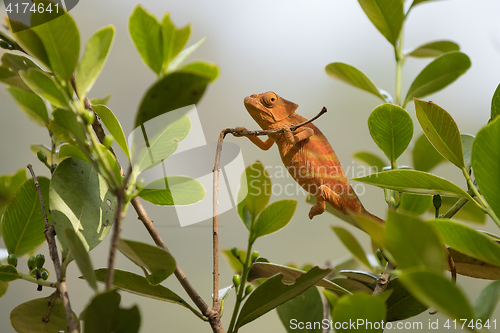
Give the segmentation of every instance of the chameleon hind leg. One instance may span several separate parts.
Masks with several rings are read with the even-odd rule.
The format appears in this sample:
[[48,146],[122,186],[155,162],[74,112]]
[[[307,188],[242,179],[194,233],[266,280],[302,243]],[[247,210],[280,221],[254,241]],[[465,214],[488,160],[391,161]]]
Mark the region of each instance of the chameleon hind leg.
[[325,211],[327,202],[333,206],[336,209],[343,212],[342,206],[339,202],[342,200],[341,196],[325,185],[322,185],[318,188],[319,194],[316,195],[317,203],[310,209],[309,216],[310,219],[313,219],[314,216],[322,214]]

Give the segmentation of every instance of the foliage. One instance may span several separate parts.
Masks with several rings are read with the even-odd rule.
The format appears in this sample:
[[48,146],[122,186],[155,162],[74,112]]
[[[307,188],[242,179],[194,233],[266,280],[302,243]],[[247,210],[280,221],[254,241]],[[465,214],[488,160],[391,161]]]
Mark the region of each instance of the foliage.
[[[60,288],[72,260],[93,291],[85,311],[78,317],[65,307],[58,292],[45,299],[34,299],[19,305],[11,313],[11,324],[19,332],[60,331],[75,317],[78,324],[73,331],[80,331],[80,322],[84,322],[84,332],[139,332],[141,316],[138,306],[123,309],[119,291],[183,306],[201,320],[213,322],[213,313],[204,308],[186,281],[174,257],[157,238],[156,245],[118,238],[120,225],[130,203],[140,198],[156,205],[188,205],[202,200],[207,192],[197,180],[182,176],[171,176],[158,179],[145,186],[137,177],[171,156],[192,128],[189,118],[183,115],[159,126],[159,119],[173,111],[199,102],[208,87],[218,77],[218,66],[204,61],[184,62],[204,43],[205,37],[187,48],[192,26],[176,27],[167,12],[161,20],[139,4],[129,18],[129,34],[145,65],[155,73],[156,79],[144,93],[136,114],[134,135],[155,131],[143,144],[133,140],[128,142],[120,122],[107,105],[109,97],[89,99],[93,87],[106,62],[115,34],[114,26],[103,27],[89,38],[80,57],[80,36],[77,25],[69,13],[34,12],[31,19],[32,29],[20,22],[7,21],[11,34],[0,32],[1,46],[9,50],[1,58],[0,79],[19,107],[34,124],[48,128],[49,146],[33,145],[31,149],[51,174],[51,178],[28,179],[24,168],[13,174],[0,176],[0,197],[1,233],[9,255],[0,266],[0,297],[4,295],[10,283],[33,283],[39,288]],[[414,0],[405,13],[403,0],[358,0],[370,22],[394,48],[396,67],[396,90],[393,97],[354,66],[336,61],[325,67],[327,75],[379,97],[385,103],[375,107],[368,118],[368,131],[383,154],[363,151],[353,154],[356,159],[375,168],[376,172],[353,180],[382,188],[389,210],[384,224],[367,215],[342,214],[341,218],[371,236],[374,255],[368,254],[348,228],[333,225],[332,230],[353,256],[367,271],[353,270],[351,261],[326,270],[311,264],[302,266],[277,264],[259,256],[253,247],[287,226],[292,220],[298,203],[294,200],[271,201],[271,180],[260,160],[251,164],[242,175],[237,209],[248,238],[246,249],[231,248],[222,251],[235,274],[232,285],[219,291],[219,303],[223,314],[225,301],[233,289],[236,300],[227,331],[232,333],[275,309],[288,332],[294,331],[291,321],[314,322],[331,319],[333,325],[359,319],[378,323],[404,320],[433,307],[452,319],[472,321],[468,329],[478,331],[489,319],[500,297],[498,280],[486,287],[473,304],[445,274],[445,270],[475,278],[500,280],[500,237],[479,231],[451,218],[483,223],[488,215],[500,228],[500,84],[493,95],[489,122],[475,136],[461,133],[451,113],[436,104],[421,99],[445,88],[468,70],[472,63],[455,42],[446,40],[430,41],[410,51],[403,52],[404,28],[413,7],[431,0]],[[112,267],[95,269],[88,254],[112,231],[110,263],[116,249],[143,271],[141,275]],[[17,266],[17,257],[34,254],[45,239],[52,248],[50,230],[56,231],[62,256],[59,268],[50,274],[39,254],[29,259],[28,270]],[[416,77],[404,96],[402,90],[403,64],[410,58],[431,58],[430,62]],[[449,162],[463,173],[467,190],[430,172],[437,166]],[[161,284],[173,275],[177,277],[195,305]],[[409,150],[414,134],[414,124],[407,109],[408,103],[414,103],[416,117],[423,132]],[[398,160],[404,153],[411,154],[413,167],[399,166]],[[381,273],[392,275],[384,292],[380,292]],[[127,160],[119,161],[114,153],[116,146],[123,151]],[[34,4],[47,6],[51,2],[38,0]],[[101,290],[97,282],[106,283],[106,291]],[[321,332],[320,328],[312,327],[307,332]],[[101,121],[107,132],[99,130]]]

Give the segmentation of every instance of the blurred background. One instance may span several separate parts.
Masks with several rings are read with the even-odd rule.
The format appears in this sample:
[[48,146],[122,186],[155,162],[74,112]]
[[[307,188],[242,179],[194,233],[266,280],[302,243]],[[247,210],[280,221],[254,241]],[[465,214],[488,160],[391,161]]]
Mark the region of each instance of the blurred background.
[[[395,65],[393,48],[373,26],[355,0],[306,1],[288,0],[262,1],[144,0],[140,3],[160,18],[168,11],[177,27],[192,23],[191,44],[206,36],[208,40],[196,51],[190,60],[203,59],[220,65],[220,77],[208,89],[197,107],[207,141],[215,141],[222,128],[240,126],[259,129],[243,106],[243,98],[248,95],[272,90],[299,105],[298,113],[308,118],[315,116],[324,105],[330,110],[317,124],[328,138],[346,169],[355,170],[360,167],[352,160],[352,152],[365,148],[383,156],[369,135],[367,121],[369,114],[381,102],[376,97],[329,78],[323,69],[331,62],[346,62],[363,71],[381,88],[394,95]],[[429,1],[414,8],[407,19],[404,48],[412,48],[432,40],[449,39],[457,42],[472,61],[471,69],[448,88],[428,98],[449,111],[463,133],[475,134],[489,119],[491,98],[500,80],[500,2],[496,0],[466,1]],[[116,27],[115,41],[105,67],[88,97],[112,96],[108,105],[118,117],[127,135],[131,132],[136,111],[143,95],[157,76],[143,63],[128,35],[128,18],[137,2],[132,0],[111,1],[83,0],[71,12],[79,27],[83,44],[98,29],[111,23]],[[272,262],[324,265],[326,261],[336,261],[348,257],[348,253],[330,229],[331,225],[341,225],[352,231],[369,251],[369,238],[326,212],[312,221],[307,218],[309,207],[304,196],[297,196],[298,208],[290,224],[278,233],[259,239],[253,247]],[[172,253],[191,281],[207,302],[211,296],[212,273],[210,220],[181,229],[174,209],[144,205]],[[10,174],[29,163],[33,164],[38,174],[48,176],[48,172],[28,149],[33,144],[50,144],[47,131],[30,122],[18,108],[2,84],[0,91],[0,174]],[[139,305],[142,318],[141,332],[211,332],[209,325],[200,321],[186,309],[167,303],[138,297],[122,292],[122,306]],[[16,306],[28,300],[49,295],[49,289],[37,293],[35,285],[16,280],[0,300],[0,332],[12,332],[8,314]],[[247,232],[234,209],[220,216],[220,249],[246,246]],[[276,147],[264,153],[244,138],[228,137],[228,141],[240,145],[246,165],[258,159],[266,166],[278,166],[282,164]],[[68,286],[73,309],[79,315],[89,300],[91,289],[80,279],[76,264],[68,267]],[[241,332],[285,332],[275,311],[241,328]],[[367,186],[361,200],[369,211],[384,218],[387,211],[382,190]],[[153,243],[130,208],[123,224],[122,237]],[[403,95],[416,76],[430,60],[409,58],[404,68]],[[459,276],[458,283],[472,301],[489,281],[480,281]],[[440,166],[433,172],[466,187],[459,170],[449,164]],[[91,253],[94,267],[105,267],[109,243],[108,238]],[[231,285],[232,272],[221,258],[221,287]],[[141,274],[140,269],[118,254],[117,267]],[[163,284],[189,299],[172,276]],[[414,140],[422,133],[411,104],[407,108],[415,123]],[[409,321],[427,321],[443,317],[425,312]],[[227,327],[234,298],[231,294],[225,306],[227,311],[222,319]],[[489,219],[487,225],[473,227],[500,233]],[[400,164],[412,165],[408,151],[402,156]],[[287,184],[293,180],[272,178],[273,183]],[[43,246],[39,251],[48,257],[47,247]],[[22,258],[19,267],[26,267],[26,258]],[[273,195],[272,202],[286,197]],[[493,318],[500,318],[498,309]],[[5,16],[3,4],[0,13]],[[348,172],[350,178],[357,176]]]

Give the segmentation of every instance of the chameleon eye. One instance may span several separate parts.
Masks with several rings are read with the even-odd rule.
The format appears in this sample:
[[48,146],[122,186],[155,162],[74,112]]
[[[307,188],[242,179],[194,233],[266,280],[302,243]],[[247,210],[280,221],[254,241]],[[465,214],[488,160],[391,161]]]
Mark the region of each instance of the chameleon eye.
[[263,94],[261,98],[261,101],[263,105],[269,108],[272,108],[276,103],[278,99],[277,95],[273,92],[267,92]]

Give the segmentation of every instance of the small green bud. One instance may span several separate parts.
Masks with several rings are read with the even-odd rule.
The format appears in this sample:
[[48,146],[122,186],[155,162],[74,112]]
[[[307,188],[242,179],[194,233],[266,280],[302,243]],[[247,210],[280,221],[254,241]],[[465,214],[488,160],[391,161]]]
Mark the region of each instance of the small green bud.
[[48,272],[46,271],[42,271],[41,276],[41,277],[43,280],[47,280],[49,276]]
[[114,140],[113,136],[109,135],[106,135],[103,141],[104,146],[109,149],[111,146]]
[[436,209],[439,209],[441,207],[442,203],[442,197],[438,194],[433,196],[433,204]]
[[45,164],[46,162],[47,164],[47,157],[46,153],[41,150],[40,149],[37,153],[37,156],[40,161]]
[[234,246],[231,250],[232,255],[236,258],[240,258],[240,256],[241,254],[239,249],[235,247]]
[[245,296],[246,296],[252,292],[253,290],[253,285],[250,284],[246,286],[245,291]]
[[95,116],[93,111],[84,111],[81,115],[84,121],[87,125],[89,125],[93,124],[94,120],[95,120]]
[[136,188],[140,190],[144,188],[145,184],[145,179],[143,178],[138,178],[136,182]]
[[8,264],[13,266],[16,267],[17,267],[17,263],[18,261],[17,257],[13,254],[9,254],[8,258],[7,259]]
[[386,264],[386,260],[381,250],[379,249],[377,249],[376,254],[378,260],[381,265],[384,266]]
[[45,256],[42,254],[38,254],[35,258],[36,267],[39,269],[41,269],[43,266],[45,262]]
[[235,287],[239,287],[240,283],[241,283],[241,279],[239,275],[237,274],[236,273],[233,277],[233,283]]
[[252,263],[256,261],[259,256],[259,251],[255,251],[252,253],[251,260]]
[[36,261],[35,256],[31,256],[33,257],[30,257],[28,261],[28,265],[29,271],[33,271],[31,270],[35,269],[36,265]]

